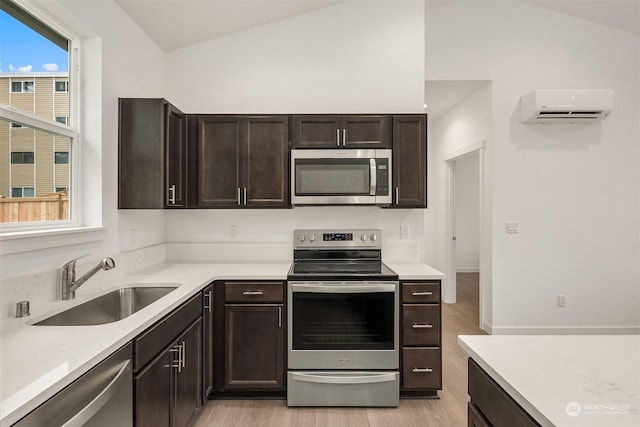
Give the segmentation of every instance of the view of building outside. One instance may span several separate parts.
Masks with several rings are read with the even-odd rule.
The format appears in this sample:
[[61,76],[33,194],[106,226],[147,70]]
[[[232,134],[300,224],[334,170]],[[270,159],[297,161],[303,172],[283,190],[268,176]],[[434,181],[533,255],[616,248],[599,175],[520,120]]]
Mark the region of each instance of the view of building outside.
[[69,196],[72,158],[71,139],[67,136],[28,125],[19,121],[22,114],[68,125],[74,120],[70,115],[70,89],[68,67],[68,41],[9,1],[2,1],[0,13],[0,37],[2,41],[0,52],[0,105],[21,112],[12,119],[0,116],[0,223],[69,219]]
[[[18,123],[0,120],[0,196],[9,197],[35,197],[68,190],[69,186],[70,170],[69,139],[65,137],[23,126]],[[67,124],[69,117],[68,73],[0,73],[0,102],[26,112]]]

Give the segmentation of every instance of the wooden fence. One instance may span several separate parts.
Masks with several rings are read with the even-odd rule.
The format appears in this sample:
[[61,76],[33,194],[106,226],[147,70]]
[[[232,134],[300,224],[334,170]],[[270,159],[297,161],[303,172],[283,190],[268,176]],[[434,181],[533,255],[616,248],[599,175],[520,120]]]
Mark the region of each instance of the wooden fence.
[[69,204],[68,195],[65,191],[48,195],[36,197],[6,198],[4,197],[0,198],[0,223],[11,222],[20,222],[39,221],[62,220],[69,219]]

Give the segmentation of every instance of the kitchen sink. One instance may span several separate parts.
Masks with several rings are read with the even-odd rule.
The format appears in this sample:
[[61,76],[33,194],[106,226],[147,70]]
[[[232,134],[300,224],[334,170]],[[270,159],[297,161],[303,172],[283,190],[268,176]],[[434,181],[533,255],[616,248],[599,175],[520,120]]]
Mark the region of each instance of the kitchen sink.
[[134,286],[121,288],[100,296],[34,323],[34,326],[83,326],[107,324],[121,320],[131,315],[163,297],[177,288],[177,284],[158,284],[154,286]]

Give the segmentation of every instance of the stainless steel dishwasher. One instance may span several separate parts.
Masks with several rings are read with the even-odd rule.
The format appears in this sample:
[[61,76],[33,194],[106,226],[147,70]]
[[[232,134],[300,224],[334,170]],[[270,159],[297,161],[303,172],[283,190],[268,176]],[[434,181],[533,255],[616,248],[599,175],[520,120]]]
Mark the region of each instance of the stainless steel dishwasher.
[[132,361],[132,345],[128,344],[101,362],[96,366],[16,423],[14,427],[58,426],[71,427],[81,426],[96,427],[133,426]]

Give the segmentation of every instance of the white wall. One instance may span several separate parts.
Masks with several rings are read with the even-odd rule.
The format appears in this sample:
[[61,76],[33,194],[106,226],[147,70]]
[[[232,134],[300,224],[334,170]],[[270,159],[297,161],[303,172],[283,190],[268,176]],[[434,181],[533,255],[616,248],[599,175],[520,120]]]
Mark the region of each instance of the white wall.
[[422,1],[348,1],[287,19],[175,51],[167,54],[167,96],[187,113],[378,113],[403,112],[414,113],[423,111],[424,67],[424,5]]
[[[638,144],[640,138],[638,86],[640,42],[637,35],[564,15],[519,2],[474,1],[456,3],[428,11],[426,15],[426,79],[492,80],[493,109],[490,160],[492,167],[492,251],[493,329],[494,333],[557,331],[561,332],[638,331],[640,320],[639,206],[638,175],[640,170]],[[615,94],[614,113],[604,121],[586,125],[527,125],[519,122],[519,97],[536,88],[612,88]],[[520,233],[506,235],[505,221],[520,222]],[[567,295],[567,308],[557,308],[555,298],[560,294]]]
[[[423,111],[424,75],[424,4],[420,1],[350,1],[175,51],[167,54],[167,97],[185,111],[191,113],[414,113]],[[224,242],[233,241],[256,242],[291,242],[293,229],[321,227],[373,227],[382,229],[385,257],[404,256],[405,252],[395,247],[413,247],[413,259],[422,258],[424,235],[423,218],[424,210],[389,210],[372,207],[308,207],[289,210],[215,210],[166,212],[166,242]],[[409,241],[400,241],[400,224],[410,225]],[[236,238],[230,238],[229,225],[239,225]]]
[[456,272],[478,272],[480,267],[479,262],[479,159],[479,152],[455,160],[455,173],[454,177],[455,199],[454,203],[455,207],[456,267]]
[[[39,6],[48,11],[62,23],[85,39],[82,67],[84,81],[81,89],[84,100],[88,104],[83,121],[85,128],[82,152],[86,175],[80,182],[84,193],[102,192],[101,203],[93,203],[86,207],[91,216],[91,226],[101,222],[105,229],[102,240],[77,245],[74,236],[57,238],[58,247],[4,255],[0,259],[1,294],[3,302],[2,312],[10,312],[15,301],[24,297],[33,300],[55,298],[56,275],[63,263],[81,255],[92,254],[78,263],[78,272],[84,271],[97,260],[105,256],[115,256],[117,261],[125,259],[119,252],[164,242],[164,217],[161,211],[130,212],[117,210],[118,97],[162,97],[164,93],[164,54],[149,38],[113,1],[62,1],[57,2],[41,1]],[[29,275],[27,280],[38,285],[38,292],[29,291],[35,286],[19,286],[20,279],[4,280]],[[104,275],[121,274],[125,269],[126,261]],[[134,243],[128,234],[132,229],[138,232]],[[91,281],[84,287],[91,288]],[[130,255],[133,260],[138,255]]]

